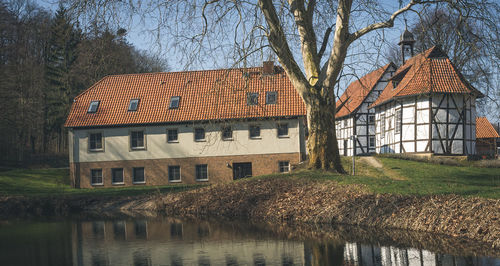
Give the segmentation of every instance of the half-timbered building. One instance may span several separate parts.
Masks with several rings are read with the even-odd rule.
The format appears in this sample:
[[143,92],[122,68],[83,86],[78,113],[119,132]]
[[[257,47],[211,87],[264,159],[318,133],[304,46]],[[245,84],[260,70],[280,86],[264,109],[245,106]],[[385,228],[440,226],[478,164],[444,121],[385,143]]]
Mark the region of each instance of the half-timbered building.
[[[366,154],[370,154],[375,152],[375,110],[368,108],[378,97],[383,90],[392,74],[396,69],[394,64],[390,63],[358,79],[349,85],[337,102],[338,110],[336,114],[336,130],[340,154],[347,156]],[[354,140],[350,137],[354,135],[358,136]]]
[[483,96],[479,91],[469,84],[455,67],[445,53],[438,47],[432,47],[424,52],[408,59],[402,66],[398,68],[379,97],[370,107],[375,108],[376,132],[376,153],[426,153],[440,155],[475,155],[476,124],[476,98]]

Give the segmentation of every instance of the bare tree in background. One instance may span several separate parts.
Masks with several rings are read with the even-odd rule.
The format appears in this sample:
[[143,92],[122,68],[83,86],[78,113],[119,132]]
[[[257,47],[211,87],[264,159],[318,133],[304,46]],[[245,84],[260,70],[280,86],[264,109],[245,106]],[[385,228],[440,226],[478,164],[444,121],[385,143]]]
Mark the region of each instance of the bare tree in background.
[[484,16],[485,6],[498,4],[483,1],[479,3],[471,0],[458,0],[428,1],[422,0],[398,1],[396,6],[389,7],[393,2],[340,0],[336,1],[295,0],[283,1],[260,0],[256,2],[233,0],[180,1],[155,0],[147,3],[130,1],[91,0],[85,1],[69,0],[68,6],[85,20],[91,21],[93,17],[122,22],[138,17],[144,20],[158,34],[165,33],[168,38],[160,38],[160,42],[168,42],[181,53],[186,62],[202,61],[211,56],[215,59],[222,56],[232,56],[235,63],[244,62],[266,47],[270,47],[307,107],[309,167],[321,169],[333,169],[341,173],[345,173],[340,160],[335,129],[336,98],[334,88],[341,75],[349,47],[362,37],[376,30],[393,27],[396,18],[409,10],[423,15],[432,4],[443,2],[472,16]]

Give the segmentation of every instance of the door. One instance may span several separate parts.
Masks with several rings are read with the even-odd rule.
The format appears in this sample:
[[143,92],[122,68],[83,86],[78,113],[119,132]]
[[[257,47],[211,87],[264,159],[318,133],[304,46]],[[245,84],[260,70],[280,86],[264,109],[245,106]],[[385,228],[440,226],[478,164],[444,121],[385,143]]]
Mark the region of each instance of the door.
[[348,149],[347,148],[348,144],[348,140],[344,140],[344,146],[343,144],[344,148],[344,156],[348,156]]
[[233,163],[233,179],[236,180],[241,178],[250,177],[252,176],[252,163],[250,162],[245,162],[243,163]]

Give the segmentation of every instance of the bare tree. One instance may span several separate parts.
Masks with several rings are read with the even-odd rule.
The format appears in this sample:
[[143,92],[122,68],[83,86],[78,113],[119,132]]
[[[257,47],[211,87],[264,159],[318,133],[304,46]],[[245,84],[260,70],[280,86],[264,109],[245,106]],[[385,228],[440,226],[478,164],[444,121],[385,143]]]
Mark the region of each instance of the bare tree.
[[103,0],[75,1],[68,0],[72,10],[88,20],[91,16],[106,19],[112,18],[119,23],[124,23],[123,19],[140,18],[158,34],[162,32],[167,34],[168,38],[159,37],[159,41],[176,49],[183,55],[182,59],[186,62],[202,61],[211,55],[216,63],[220,57],[232,57],[234,65],[240,65],[259,56],[265,57],[266,49],[270,47],[307,107],[309,168],[333,169],[341,173],[345,173],[340,161],[335,128],[336,98],[334,88],[341,77],[348,51],[352,44],[375,31],[393,27],[396,19],[406,12],[425,13],[428,7],[439,2],[444,2],[459,10],[467,10],[469,15],[480,15],[478,5],[497,5],[484,1],[480,4],[470,0],[421,0],[399,1],[394,7],[391,2],[342,0],[334,1],[299,0],[277,1],[264,0],[252,1],[229,0],[175,1],[156,0],[147,4],[131,1],[127,2]]

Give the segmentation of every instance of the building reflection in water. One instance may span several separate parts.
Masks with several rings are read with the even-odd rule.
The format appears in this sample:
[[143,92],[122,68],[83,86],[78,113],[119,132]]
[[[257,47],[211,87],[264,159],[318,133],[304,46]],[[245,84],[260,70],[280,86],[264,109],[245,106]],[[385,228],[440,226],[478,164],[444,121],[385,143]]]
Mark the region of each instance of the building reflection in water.
[[340,241],[315,239],[303,241],[282,239],[273,233],[248,224],[223,224],[208,222],[188,222],[172,218],[150,220],[114,220],[88,221],[68,220],[57,222],[27,222],[23,224],[9,223],[0,224],[0,265],[223,265],[360,265],[374,266],[399,265],[452,265],[456,266],[469,265],[500,265],[500,259],[481,257],[461,257],[435,253],[421,249],[353,243],[347,243]]
[[344,251],[344,260],[347,265],[355,265],[378,266],[395,265],[436,266],[442,265],[465,266],[472,265],[479,266],[500,265],[500,260],[494,258],[482,257],[468,257],[454,256],[443,254],[437,254],[426,250],[411,248],[402,248],[390,246],[386,246],[366,245],[354,243],[346,243]]

